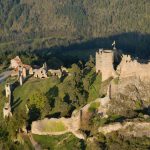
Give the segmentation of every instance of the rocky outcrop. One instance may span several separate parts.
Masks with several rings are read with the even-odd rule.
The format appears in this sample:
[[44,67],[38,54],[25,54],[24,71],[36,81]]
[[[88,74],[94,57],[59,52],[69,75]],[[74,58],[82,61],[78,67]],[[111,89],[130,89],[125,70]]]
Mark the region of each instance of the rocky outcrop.
[[[149,81],[147,82],[142,81],[135,77],[130,77],[126,78],[119,80],[117,84],[112,84],[111,90],[113,90],[112,93],[114,95],[116,95],[116,93],[123,93],[123,92],[125,93],[127,89],[127,87],[131,86],[130,85],[134,86],[137,90],[135,90],[134,88],[135,93],[138,89],[138,91],[142,93],[142,91],[144,92],[150,89],[150,83]],[[115,88],[119,87],[118,88],[118,89]],[[114,91],[113,89],[114,87]]]
[[[115,110],[118,112],[120,111],[117,109],[121,109],[121,104],[124,105],[124,109],[126,106],[134,110],[137,109],[137,104],[140,104],[142,108],[143,106],[144,108],[149,106],[150,100],[150,82],[146,82],[142,81],[137,78],[133,77],[129,77],[118,81],[118,83],[115,83],[114,80],[111,82],[111,97],[112,99],[110,103],[110,108]],[[116,107],[117,106],[119,107]]]

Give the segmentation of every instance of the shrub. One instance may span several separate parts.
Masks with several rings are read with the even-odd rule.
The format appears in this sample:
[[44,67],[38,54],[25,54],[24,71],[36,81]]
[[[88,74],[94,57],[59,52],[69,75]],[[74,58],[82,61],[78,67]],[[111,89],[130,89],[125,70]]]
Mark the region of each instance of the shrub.
[[93,102],[92,104],[91,102],[89,109],[88,107],[89,112],[95,112],[98,108],[100,105],[100,103],[98,102]]

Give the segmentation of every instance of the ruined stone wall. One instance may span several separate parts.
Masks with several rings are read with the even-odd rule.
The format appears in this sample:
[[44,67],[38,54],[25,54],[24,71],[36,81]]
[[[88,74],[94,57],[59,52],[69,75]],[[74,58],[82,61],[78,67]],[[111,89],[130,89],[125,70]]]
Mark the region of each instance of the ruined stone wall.
[[41,69],[35,69],[34,72],[34,77],[42,79],[40,78],[47,78],[48,76],[47,75],[47,71],[43,68],[39,68]]
[[11,85],[10,84],[6,84],[5,86],[5,90],[6,98],[10,97],[11,95]]
[[109,50],[98,50],[100,51],[96,52],[96,71],[97,73],[100,72],[102,73],[102,81],[103,81],[109,78],[110,77],[115,75],[115,71],[113,65],[114,59],[114,55],[113,51]]
[[136,61],[138,60],[131,60],[131,59],[130,55],[123,55],[122,60],[120,64],[117,68],[117,71],[119,75],[119,78],[124,78],[133,76],[137,78],[138,78],[143,81],[147,81],[150,80],[150,63],[146,64],[142,64],[138,62]]

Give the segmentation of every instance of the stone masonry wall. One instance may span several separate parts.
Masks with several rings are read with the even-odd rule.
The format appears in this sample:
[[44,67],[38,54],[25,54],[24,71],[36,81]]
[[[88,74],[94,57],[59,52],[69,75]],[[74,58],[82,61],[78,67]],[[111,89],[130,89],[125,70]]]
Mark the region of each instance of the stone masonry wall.
[[113,65],[114,59],[114,55],[113,51],[109,50],[98,50],[100,51],[96,52],[96,71],[97,73],[100,72],[102,73],[102,81],[103,81],[109,78],[110,77],[115,75],[115,71]]
[[144,64],[139,63],[137,60],[132,60],[130,56],[131,55],[123,55],[122,60],[120,64],[117,68],[117,72],[118,72],[120,78],[124,78],[133,76],[138,78],[143,81],[149,81],[150,79],[150,63]]

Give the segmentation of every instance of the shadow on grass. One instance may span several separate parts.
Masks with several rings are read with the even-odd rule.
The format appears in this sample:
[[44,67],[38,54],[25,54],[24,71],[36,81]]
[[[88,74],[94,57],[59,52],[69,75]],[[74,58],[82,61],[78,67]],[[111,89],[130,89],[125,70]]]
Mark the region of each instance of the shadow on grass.
[[12,110],[13,112],[15,108],[16,108],[21,104],[22,100],[21,101],[19,97],[17,100],[12,103]]

